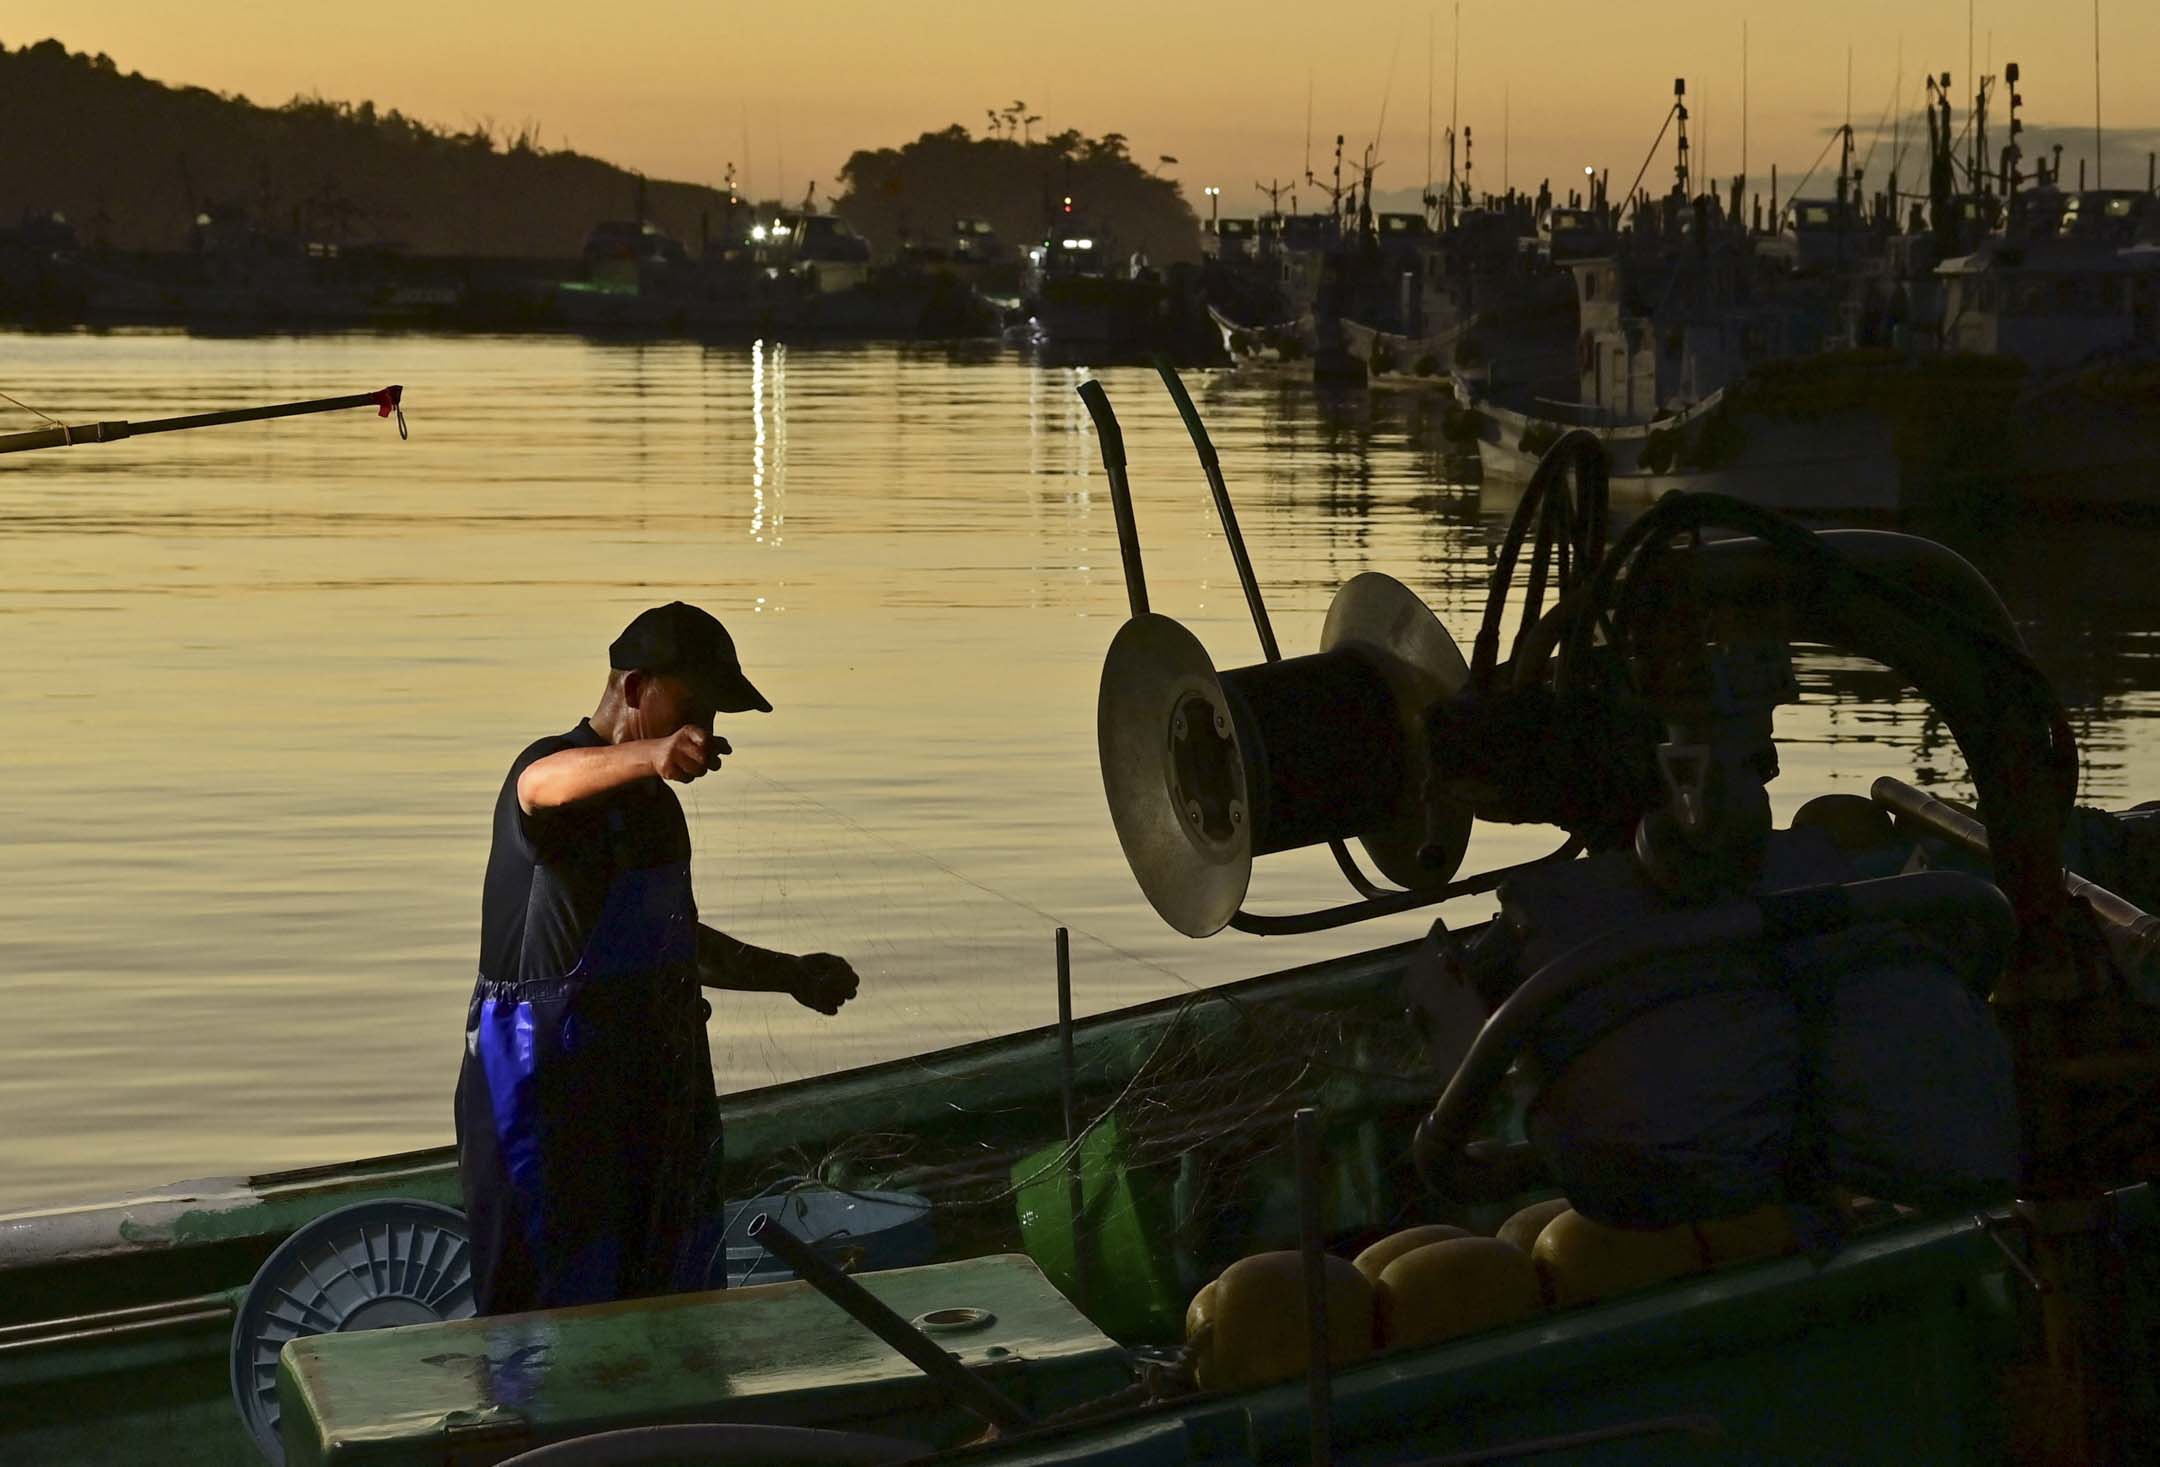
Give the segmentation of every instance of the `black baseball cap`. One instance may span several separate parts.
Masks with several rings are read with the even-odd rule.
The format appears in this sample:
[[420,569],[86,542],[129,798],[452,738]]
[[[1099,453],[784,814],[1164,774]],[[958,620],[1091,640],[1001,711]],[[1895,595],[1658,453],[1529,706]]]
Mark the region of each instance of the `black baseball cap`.
[[718,620],[698,607],[677,601],[641,612],[609,647],[610,666],[617,671],[634,670],[680,677],[720,712],[772,711],[772,706],[743,674],[732,638]]

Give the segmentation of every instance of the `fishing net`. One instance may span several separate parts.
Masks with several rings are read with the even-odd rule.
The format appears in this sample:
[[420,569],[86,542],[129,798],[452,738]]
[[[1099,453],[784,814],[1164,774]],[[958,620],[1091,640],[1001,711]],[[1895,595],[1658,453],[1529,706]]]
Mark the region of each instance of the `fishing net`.
[[1407,1137],[1436,1092],[1403,1014],[1391,964],[1382,960],[1317,984],[1293,977],[1201,990],[1167,967],[1074,928],[1071,966],[1085,992],[1154,1001],[1143,1013],[1078,1030],[1074,1134],[1067,1140],[1054,1043],[1041,1038],[1018,1064],[953,1048],[1054,1023],[1053,914],[862,824],[839,809],[759,773],[729,784],[700,782],[685,793],[708,921],[766,946],[843,952],[862,975],[862,995],[836,1023],[767,996],[716,994],[712,1042],[723,1094],[880,1062],[876,1103],[828,1123],[789,1117],[801,1140],[772,1151],[731,1118],[728,1195],[799,1186],[898,1189],[926,1196],[941,1217],[940,1235],[1008,1246],[1035,1190],[1073,1167],[1088,1173],[1087,1228],[1158,1238],[1187,1260],[1218,1257],[1258,1239],[1295,1237],[1290,1148],[1294,1110],[1320,1103],[1337,1132],[1359,1138],[1344,1164],[1350,1213],[1386,1221],[1416,1189],[1408,1180]]

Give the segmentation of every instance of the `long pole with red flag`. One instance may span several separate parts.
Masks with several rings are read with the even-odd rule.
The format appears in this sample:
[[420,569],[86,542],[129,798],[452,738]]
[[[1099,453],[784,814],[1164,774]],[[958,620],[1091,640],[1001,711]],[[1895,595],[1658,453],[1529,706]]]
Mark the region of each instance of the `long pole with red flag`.
[[0,454],[55,447],[112,442],[132,437],[363,407],[376,407],[380,418],[397,417],[401,438],[407,433],[401,407],[402,385],[393,385],[378,390],[345,396],[213,412],[133,423],[125,421],[105,421],[72,425],[48,419],[48,427],[0,436]]

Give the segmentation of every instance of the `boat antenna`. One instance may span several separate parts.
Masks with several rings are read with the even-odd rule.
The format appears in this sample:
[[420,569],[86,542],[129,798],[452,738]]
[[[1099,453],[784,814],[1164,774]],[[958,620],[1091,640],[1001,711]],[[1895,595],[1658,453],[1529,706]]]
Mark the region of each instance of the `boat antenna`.
[[1376,129],[1372,145],[1368,150],[1367,157],[1376,152],[1384,138],[1385,122],[1400,53],[1401,29],[1399,23],[1385,83]]
[[[1451,139],[1458,134],[1460,67],[1460,0],[1456,0],[1454,7],[1454,27],[1450,119],[1449,132]],[[1450,198],[1454,195],[1453,155],[1451,146]]]
[[1742,56],[1741,78],[1742,86],[1742,135],[1739,174],[1740,185],[1744,188],[1747,175],[1748,156],[1749,95],[1748,22],[1743,17]]
[[1691,194],[1690,162],[1690,148],[1687,134],[1688,110],[1685,104],[1685,78],[1675,78],[1675,91],[1674,115],[1679,125],[1676,150],[1676,191],[1683,200]]
[[1309,183],[1315,182],[1311,167],[1311,151],[1313,104],[1313,70],[1308,66],[1308,87],[1304,158],[1304,178]]
[[1898,40],[1895,74],[1891,96],[1891,123],[1893,147],[1888,190],[1893,233],[1899,231],[1902,208],[1898,195],[1898,177],[1902,155],[1901,128],[1902,122],[1901,92],[1903,81],[1902,33]]
[[747,102],[742,103],[741,124],[744,164],[744,177],[743,188],[746,199],[754,208],[757,198],[754,185],[754,157],[750,148],[747,114]]
[[1432,13],[1428,10],[1428,43],[1426,177],[1423,193],[1427,209],[1431,207],[1433,172],[1434,21]]
[[2095,161],[2094,186],[2096,190],[2103,186],[2101,173],[2103,153],[2101,115],[2101,60],[2100,37],[2100,0],[2094,0],[2094,42],[2095,72],[2094,91],[2095,113]]
[[1456,39],[1448,42],[1454,49],[1454,80],[1447,85],[1447,223],[1452,227],[1456,213],[1456,124],[1462,115],[1462,1],[1456,0]]

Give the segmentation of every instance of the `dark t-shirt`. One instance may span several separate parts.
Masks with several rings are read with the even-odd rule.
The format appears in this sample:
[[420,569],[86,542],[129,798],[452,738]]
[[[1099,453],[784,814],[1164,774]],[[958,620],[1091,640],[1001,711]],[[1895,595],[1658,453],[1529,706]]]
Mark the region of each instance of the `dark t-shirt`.
[[571,732],[535,741],[515,758],[498,796],[484,888],[479,976],[499,982],[558,979],[577,965],[617,871],[689,861],[690,837],[678,798],[657,775],[571,805],[526,815],[517,799],[520,774],[536,760],[564,749],[601,746],[606,742],[585,719]]

